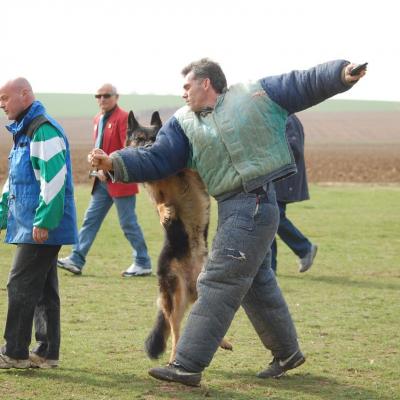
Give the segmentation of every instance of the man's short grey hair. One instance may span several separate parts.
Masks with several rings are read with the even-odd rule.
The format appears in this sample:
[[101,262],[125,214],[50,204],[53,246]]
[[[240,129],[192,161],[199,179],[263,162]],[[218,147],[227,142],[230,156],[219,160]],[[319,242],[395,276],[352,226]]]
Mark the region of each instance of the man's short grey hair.
[[116,87],[110,83],[105,83],[97,90],[105,90],[109,92],[109,93],[114,95],[118,95],[118,92]]
[[221,68],[219,64],[207,58],[202,58],[202,59],[192,62],[188,65],[182,70],[182,74],[184,77],[192,71],[195,79],[202,79],[209,78],[212,86],[216,92],[220,94],[226,91],[227,87],[227,81],[224,73]]
[[118,93],[117,88],[115,86],[111,85],[112,90],[112,94],[113,94],[117,95]]

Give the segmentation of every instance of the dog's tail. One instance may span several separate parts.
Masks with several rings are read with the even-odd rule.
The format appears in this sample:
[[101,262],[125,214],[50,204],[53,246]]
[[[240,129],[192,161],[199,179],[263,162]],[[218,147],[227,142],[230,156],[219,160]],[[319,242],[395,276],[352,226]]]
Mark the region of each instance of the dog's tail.
[[145,349],[148,356],[152,359],[157,359],[166,349],[166,345],[170,332],[170,326],[166,320],[163,312],[159,309],[157,316],[155,324],[152,330],[148,336],[145,342]]

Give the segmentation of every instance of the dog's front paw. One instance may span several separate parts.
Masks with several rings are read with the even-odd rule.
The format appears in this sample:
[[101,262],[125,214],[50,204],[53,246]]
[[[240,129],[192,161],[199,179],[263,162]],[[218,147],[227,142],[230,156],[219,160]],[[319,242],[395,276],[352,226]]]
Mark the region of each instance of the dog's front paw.
[[166,226],[170,225],[175,216],[174,208],[164,203],[158,205],[158,210],[160,219],[160,223],[164,226]]

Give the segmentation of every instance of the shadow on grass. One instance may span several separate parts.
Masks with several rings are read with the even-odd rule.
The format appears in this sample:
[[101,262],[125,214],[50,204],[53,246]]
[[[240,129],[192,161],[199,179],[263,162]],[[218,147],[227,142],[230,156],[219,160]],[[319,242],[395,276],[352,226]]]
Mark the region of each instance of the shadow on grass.
[[[89,392],[93,399],[97,398],[96,391],[103,398],[105,391],[109,391],[111,396],[118,393],[125,398],[129,394],[141,399],[150,398],[178,399],[202,399],[206,397],[221,400],[257,399],[265,395],[282,398],[291,398],[295,399],[297,394],[304,398],[314,396],[326,400],[351,399],[370,400],[379,398],[381,400],[393,400],[392,396],[386,395],[358,386],[341,382],[329,377],[310,374],[294,374],[285,376],[279,379],[258,379],[249,370],[232,372],[221,370],[208,370],[200,388],[189,387],[179,384],[158,381],[149,377],[145,378],[130,373],[118,372],[102,372],[84,369],[70,369],[64,368],[55,370],[26,370],[19,373],[20,377],[24,376],[39,381],[48,382],[50,378],[54,383],[73,388],[70,393],[78,392],[82,394]],[[15,374],[11,369],[4,374]]]
[[[354,288],[363,288],[383,290],[391,290],[400,291],[400,279],[399,283],[393,282],[390,283],[378,282],[376,280],[366,281],[361,281],[343,276],[317,276],[307,275],[307,280],[312,281],[326,283],[336,285],[353,287]],[[305,277],[301,276],[279,274],[279,277],[282,277],[286,279],[300,280],[304,281]]]
[[279,379],[262,379],[255,377],[253,373],[246,371],[231,372],[218,370],[210,372],[214,378],[219,381],[234,382],[235,387],[244,388],[242,392],[231,392],[228,390],[222,390],[210,388],[209,393],[210,397],[214,397],[220,399],[243,399],[246,391],[254,394],[252,398],[258,393],[260,388],[270,391],[279,396],[280,391],[284,392],[283,397],[288,399],[288,392],[292,392],[290,398],[296,398],[296,393],[302,396],[300,398],[322,398],[326,400],[350,399],[369,400],[377,399],[384,400],[394,400],[392,395],[383,395],[382,393],[359,386],[339,381],[331,377],[309,374],[288,374]]
[[[197,387],[188,387],[184,385],[155,380],[149,376],[138,376],[137,374],[124,372],[104,372],[78,368],[70,369],[64,367],[50,370],[38,369],[18,370],[18,377],[21,383],[21,378],[26,378],[37,383],[37,387],[48,386],[51,380],[53,384],[54,392],[61,391],[61,395],[57,395],[58,398],[65,399],[76,398],[83,398],[86,394],[89,400],[100,399],[118,399],[122,398],[147,399],[203,399],[209,391],[207,386]],[[9,375],[14,377],[16,370],[10,369],[3,372],[4,375]],[[235,398],[229,395],[223,399],[232,399]],[[19,388],[15,388],[16,394]]]

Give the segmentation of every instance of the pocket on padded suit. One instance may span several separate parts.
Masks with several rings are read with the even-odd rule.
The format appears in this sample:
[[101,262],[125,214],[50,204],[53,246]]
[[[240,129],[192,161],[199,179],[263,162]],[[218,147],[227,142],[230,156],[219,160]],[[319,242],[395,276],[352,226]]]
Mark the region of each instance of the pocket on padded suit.
[[257,205],[256,200],[256,196],[250,196],[238,201],[238,206],[236,209],[236,215],[235,226],[246,230],[250,231],[254,230],[255,226],[255,221],[254,219],[256,212]]

